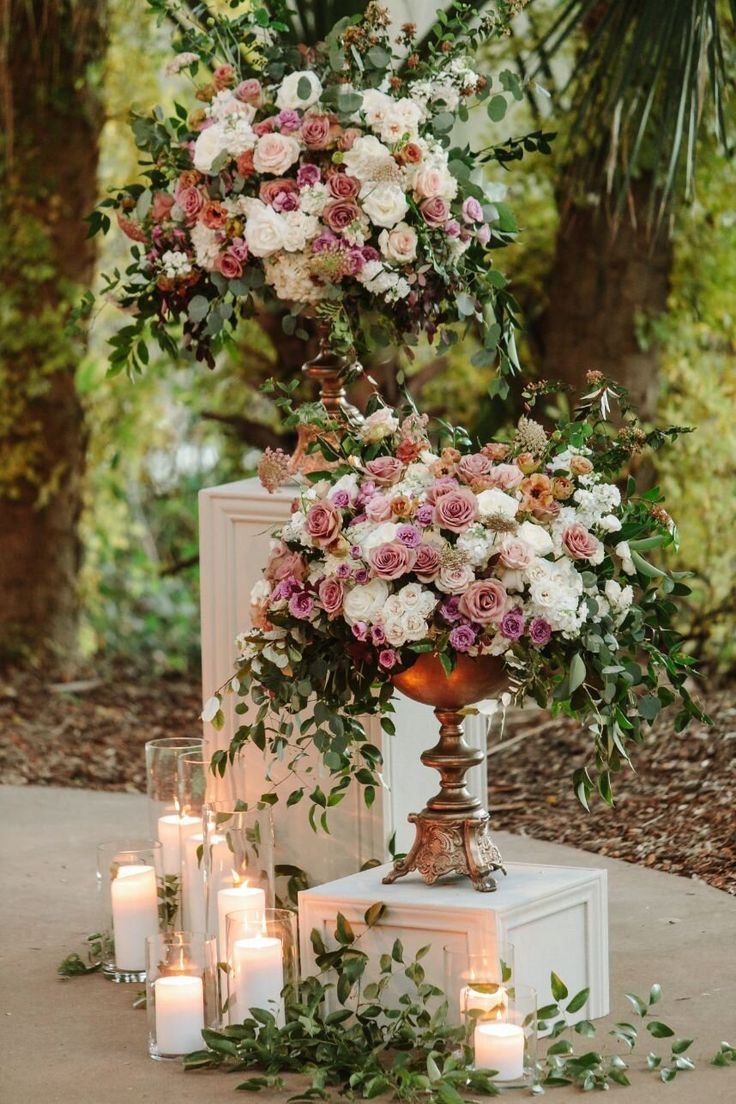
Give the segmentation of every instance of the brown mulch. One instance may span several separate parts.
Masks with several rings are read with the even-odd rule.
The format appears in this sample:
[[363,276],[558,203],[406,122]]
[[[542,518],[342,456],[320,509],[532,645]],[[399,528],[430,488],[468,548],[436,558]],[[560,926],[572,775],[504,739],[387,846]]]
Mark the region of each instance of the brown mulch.
[[[625,771],[614,781],[615,809],[596,799],[589,814],[575,800],[571,785],[572,771],[586,760],[589,743],[579,726],[538,711],[515,712],[507,721],[501,744],[495,727],[489,757],[490,805],[494,827],[561,843],[703,881],[729,893],[736,893],[736,788],[734,766],[736,747],[736,685],[708,693],[707,708],[714,720],[712,728],[695,724],[683,734],[674,734],[671,718],[662,718],[644,744],[632,752],[636,773]],[[82,672],[73,682],[50,683],[35,672],[6,671],[0,674],[0,783],[68,786],[102,790],[140,791],[146,787],[142,744],[157,736],[198,735],[201,700],[196,676],[151,677],[126,667],[112,667],[101,676],[99,671]]]

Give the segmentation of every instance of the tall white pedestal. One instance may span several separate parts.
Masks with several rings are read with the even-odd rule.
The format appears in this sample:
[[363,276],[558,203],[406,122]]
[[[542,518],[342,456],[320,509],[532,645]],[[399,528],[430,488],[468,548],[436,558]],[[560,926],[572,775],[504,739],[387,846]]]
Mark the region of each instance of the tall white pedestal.
[[[282,802],[274,806],[278,859],[306,869],[312,883],[319,883],[356,871],[369,859],[386,859],[386,843],[395,831],[397,850],[407,851],[415,833],[406,819],[409,812],[418,812],[437,788],[437,775],[420,764],[419,753],[436,742],[437,724],[431,709],[396,696],[396,737],[382,737],[377,720],[367,720],[371,741],[383,749],[385,786],[371,810],[365,809],[357,789],[330,813],[332,835],[314,835],[307,823],[307,801],[288,810]],[[272,529],[288,517],[290,504],[298,492],[292,487],[270,495],[255,478],[203,490],[199,494],[203,701],[233,673],[235,636],[249,625],[249,594],[265,562]],[[234,769],[233,782],[237,796],[253,801],[266,787],[264,757],[255,749],[247,749]],[[225,729],[217,733],[208,723],[203,728],[208,751],[227,747],[240,720],[234,713],[232,700],[227,704]],[[482,718],[467,718],[465,735],[471,745],[485,749],[485,723]],[[485,764],[468,775],[469,788],[485,802],[487,783]]]
[[[571,996],[586,987],[590,989],[589,1001],[572,1019],[595,1018],[606,1015],[609,1009],[607,879],[606,870],[509,863],[507,877],[499,873],[497,892],[477,893],[467,880],[445,881],[429,887],[413,874],[391,885],[382,885],[382,878],[391,866],[371,869],[301,893],[299,897],[299,924],[303,974],[315,972],[314,954],[309,935],[316,928],[329,948],[333,946],[336,915],[340,911],[352,925],[362,950],[377,961],[380,954],[389,953],[396,938],[403,943],[407,963],[420,947],[430,944],[431,949],[422,962],[428,981],[444,988],[444,947],[475,954],[507,941],[514,946],[514,977],[518,984],[532,985],[537,991],[539,1007],[551,1001],[550,975],[553,970],[566,982]],[[378,925],[367,931],[363,916],[369,906],[381,900],[387,907]],[[395,996],[409,985],[399,974]]]

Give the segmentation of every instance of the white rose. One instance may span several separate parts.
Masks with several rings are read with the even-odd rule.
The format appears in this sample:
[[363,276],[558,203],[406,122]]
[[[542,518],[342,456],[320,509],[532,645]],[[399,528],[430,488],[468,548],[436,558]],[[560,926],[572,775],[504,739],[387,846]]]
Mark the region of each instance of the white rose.
[[417,242],[418,240],[416,231],[405,222],[401,222],[392,229],[383,229],[379,236],[379,245],[384,256],[390,260],[403,264],[412,262],[416,257]]
[[385,635],[386,641],[394,647],[400,647],[406,642],[407,638],[403,617],[389,616],[383,619],[382,625]]
[[373,180],[373,175],[383,172],[399,171],[389,149],[384,145],[373,135],[365,135],[355,140],[350,150],[345,152],[343,156],[343,163],[348,173],[362,181]]
[[543,556],[547,555],[553,551],[553,541],[548,532],[541,526],[531,522],[527,521],[521,524],[517,532],[517,536],[531,546],[538,556]]
[[618,543],[615,548],[615,553],[621,559],[623,571],[627,574],[633,574],[637,571],[632,558],[628,542],[623,541]]
[[218,124],[213,124],[200,132],[195,142],[193,157],[194,166],[200,173],[209,174],[215,161],[222,153],[226,152],[226,139],[222,126]]
[[390,144],[398,143],[407,134],[411,140],[417,136],[419,124],[423,117],[424,112],[418,104],[407,98],[396,100],[387,96],[389,102],[382,119],[378,125],[372,124],[378,131],[383,141]]
[[363,185],[359,197],[364,211],[375,225],[383,227],[392,227],[403,218],[408,210],[408,204],[403,188],[398,185],[389,183],[368,183]]
[[298,140],[292,136],[275,133],[261,135],[255,146],[253,158],[253,166],[257,172],[281,176],[298,160],[300,153],[300,146]]
[[380,130],[388,112],[391,110],[392,98],[377,89],[367,89],[363,92],[361,110],[369,127],[373,129]]
[[516,499],[496,488],[490,488],[480,492],[477,496],[478,509],[481,517],[498,516],[507,520],[512,520],[516,515],[519,503]]
[[416,195],[420,198],[431,198],[439,196],[447,200],[452,200],[457,192],[457,182],[447,169],[435,166],[420,166],[414,175],[413,188]]
[[[315,73],[309,70],[291,72],[282,81],[276,97],[276,105],[280,110],[291,109],[304,110],[317,102],[322,94],[322,85]],[[307,80],[309,87],[309,92],[306,98],[301,98],[298,93],[299,83]]]
[[365,419],[360,431],[360,436],[365,443],[377,443],[394,433],[399,428],[399,420],[389,408],[383,407],[375,411]]
[[424,617],[418,611],[410,610],[406,610],[402,616],[401,621],[404,631],[406,640],[411,641],[419,641],[426,637],[428,630],[428,626]]
[[372,549],[383,543],[387,543],[394,540],[398,527],[397,523],[389,522],[384,522],[370,530],[362,544],[362,548],[364,555]]
[[255,212],[247,218],[244,233],[246,242],[251,253],[258,257],[268,257],[284,247],[284,235],[285,225],[281,216],[272,208],[261,204],[262,209]]
[[389,594],[389,589],[386,582],[378,578],[374,578],[366,584],[354,587],[345,594],[343,605],[343,611],[345,619],[350,625],[360,621],[373,622],[382,611]]
[[606,515],[599,520],[598,525],[604,532],[618,532],[622,527],[620,520],[614,515]]
[[316,217],[305,215],[302,211],[284,212],[281,216],[283,231],[283,247],[289,252],[300,252],[304,250],[307,243],[319,233],[319,222]]
[[434,609],[437,600],[432,592],[417,583],[410,583],[403,586],[396,596],[400,603],[402,610],[416,612],[426,617]]

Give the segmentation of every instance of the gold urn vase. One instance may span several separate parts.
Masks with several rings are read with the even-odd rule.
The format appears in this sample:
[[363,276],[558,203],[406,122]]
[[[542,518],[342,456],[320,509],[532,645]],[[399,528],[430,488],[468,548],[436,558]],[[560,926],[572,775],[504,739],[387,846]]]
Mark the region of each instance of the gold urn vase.
[[410,814],[409,819],[416,827],[416,840],[405,858],[396,861],[393,869],[383,880],[388,884],[416,869],[429,885],[446,873],[468,876],[477,890],[487,892],[497,889],[492,872],[504,869],[500,853],[490,837],[490,816],[480,801],[469,793],[465,779],[466,772],[483,761],[484,753],[469,746],[464,739],[462,708],[506,690],[508,681],[502,660],[492,656],[459,656],[454,671],[446,674],[436,653],[424,653],[411,667],[392,677],[393,684],[409,698],[432,706],[440,725],[439,741],[421,755],[422,763],[440,773],[440,789],[419,814]]

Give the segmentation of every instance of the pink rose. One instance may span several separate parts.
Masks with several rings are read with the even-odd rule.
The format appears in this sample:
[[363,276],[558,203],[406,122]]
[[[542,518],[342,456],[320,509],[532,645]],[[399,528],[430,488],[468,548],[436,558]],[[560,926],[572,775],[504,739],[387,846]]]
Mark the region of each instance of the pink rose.
[[241,82],[234,90],[234,95],[243,102],[251,103],[256,105],[260,103],[262,94],[262,87],[260,81],[254,78],[250,78]]
[[571,523],[563,530],[562,541],[566,551],[573,560],[591,560],[602,547],[600,541],[583,526],[578,523]]
[[366,470],[377,484],[384,486],[392,485],[398,481],[403,471],[404,466],[400,460],[392,456],[382,456],[366,462]]
[[481,222],[483,218],[483,212],[481,203],[473,196],[466,198],[462,206],[462,212],[463,218],[466,223],[477,222]]
[[356,178],[346,173],[337,172],[330,175],[328,182],[328,188],[332,196],[337,199],[348,199],[353,198],[358,195],[361,185],[360,181]]
[[188,222],[194,222],[203,206],[204,202],[202,194],[196,187],[189,186],[180,188],[176,191],[175,198],[177,204],[183,211]]
[[488,481],[489,485],[505,492],[513,491],[518,487],[523,478],[523,473],[517,465],[504,463],[493,466],[488,473]]
[[435,196],[425,200],[420,205],[420,211],[426,223],[432,227],[437,227],[444,226],[449,214],[449,208],[447,202],[440,196]]
[[281,176],[298,160],[300,153],[299,143],[295,137],[275,133],[261,135],[255,147],[253,163],[257,172]]
[[295,180],[288,178],[279,178],[279,179],[264,181],[261,185],[259,191],[259,197],[263,203],[272,205],[275,199],[283,193],[298,193],[299,187]]
[[242,275],[243,269],[241,261],[233,251],[228,250],[217,257],[217,267],[220,273],[227,279],[237,279]]
[[534,558],[534,551],[524,540],[508,536],[503,539],[499,549],[500,562],[511,570],[521,570],[529,567]]
[[222,64],[215,69],[213,73],[213,83],[218,90],[224,89],[230,86],[234,81],[234,70],[232,66],[228,64]]
[[344,588],[342,581],[334,577],[328,577],[321,581],[318,588],[318,595],[319,601],[322,607],[328,615],[333,616],[339,612],[343,604]]
[[441,497],[451,491],[459,488],[459,483],[452,477],[446,476],[438,479],[429,487],[426,496],[427,503],[431,505],[435,505]]
[[477,500],[474,494],[463,488],[450,491],[439,498],[435,507],[434,517],[435,523],[441,527],[457,533],[463,532],[478,517],[478,509]]
[[467,483],[471,483],[480,477],[487,475],[491,468],[491,463],[489,458],[480,453],[462,457],[458,465],[458,474],[463,481]]
[[345,153],[351,149],[356,139],[361,136],[361,131],[356,128],[346,128],[338,137],[338,148]]
[[159,222],[168,217],[174,202],[174,197],[168,193],[164,192],[156,192],[153,197],[152,210],[152,216],[155,221]]
[[462,613],[472,621],[481,624],[497,623],[501,621],[508,605],[508,597],[504,585],[496,579],[479,580],[471,584],[467,590],[460,598],[459,608]]
[[352,200],[334,200],[326,205],[322,213],[322,219],[333,232],[339,232],[349,226],[356,220],[360,218],[361,213],[359,207]]
[[321,177],[321,173],[319,168],[316,164],[306,163],[299,166],[297,173],[297,182],[300,187],[305,187],[312,186],[320,181]]
[[331,123],[328,115],[315,113],[306,115],[302,120],[301,131],[302,140],[309,149],[322,149],[326,147],[329,140]]
[[414,565],[416,558],[416,552],[399,541],[391,541],[380,545],[370,551],[369,556],[369,561],[375,575],[380,578],[387,581],[393,580],[408,572]]
[[365,504],[365,515],[370,521],[377,522],[385,521],[390,519],[392,515],[390,499],[385,495],[380,493],[375,495]]
[[331,544],[337,537],[341,529],[342,521],[339,511],[331,504],[327,502],[313,504],[307,513],[305,526],[314,543],[324,546]]
[[306,564],[299,554],[291,551],[285,543],[281,542],[270,554],[265,569],[266,578],[272,582],[278,582],[288,577],[292,577],[301,581],[306,575]]
[[438,549],[434,544],[424,543],[419,545],[416,551],[416,558],[414,566],[414,570],[419,580],[425,583],[431,582],[436,576],[440,568],[441,562],[441,555]]

